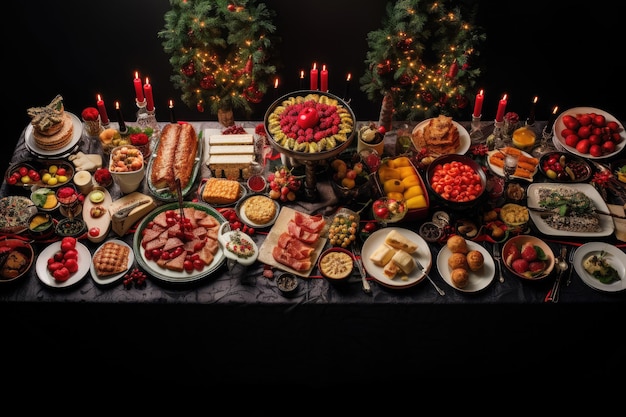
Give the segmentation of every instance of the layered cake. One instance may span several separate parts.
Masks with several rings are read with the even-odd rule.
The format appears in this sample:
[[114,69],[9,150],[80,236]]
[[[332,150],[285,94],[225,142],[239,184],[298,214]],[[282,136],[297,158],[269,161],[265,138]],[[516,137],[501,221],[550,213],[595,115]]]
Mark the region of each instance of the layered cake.
[[47,151],[53,151],[61,149],[70,143],[73,137],[73,124],[70,115],[65,113],[62,96],[58,95],[46,106],[42,107],[33,107],[28,109],[27,113],[31,119],[31,124],[33,127],[33,137],[36,144],[40,149]]
[[208,145],[206,149],[207,155],[207,164],[214,177],[219,178],[225,178],[231,180],[248,179],[251,174],[251,167],[256,158],[255,154],[254,137],[252,134],[218,134],[212,135],[208,133]]

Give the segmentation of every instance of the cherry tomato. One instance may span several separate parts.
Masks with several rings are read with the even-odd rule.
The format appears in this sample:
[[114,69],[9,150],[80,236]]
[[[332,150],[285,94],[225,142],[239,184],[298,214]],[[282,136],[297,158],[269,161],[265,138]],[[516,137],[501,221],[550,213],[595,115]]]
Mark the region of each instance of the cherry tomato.
[[100,233],[100,229],[97,227],[93,227],[89,229],[89,235],[93,237],[97,237]]

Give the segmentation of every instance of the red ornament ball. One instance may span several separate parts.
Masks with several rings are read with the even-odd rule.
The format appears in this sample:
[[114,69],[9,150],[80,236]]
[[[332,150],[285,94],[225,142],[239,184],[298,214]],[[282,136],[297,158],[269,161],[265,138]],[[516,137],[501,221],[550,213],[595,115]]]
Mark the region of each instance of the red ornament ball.
[[208,90],[212,89],[216,87],[215,77],[211,75],[207,75],[201,80],[200,85],[202,89]]
[[190,62],[182,67],[181,70],[183,73],[185,75],[189,77],[193,76],[195,73],[195,66],[192,60],[191,62]]

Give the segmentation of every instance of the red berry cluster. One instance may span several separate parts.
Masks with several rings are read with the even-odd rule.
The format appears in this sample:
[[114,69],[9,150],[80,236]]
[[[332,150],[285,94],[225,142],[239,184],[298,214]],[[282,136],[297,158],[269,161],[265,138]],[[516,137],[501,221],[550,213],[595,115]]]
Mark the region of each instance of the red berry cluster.
[[254,228],[247,225],[241,221],[236,211],[232,208],[222,208],[218,210],[225,218],[229,223],[231,230],[241,230],[242,232],[252,236],[257,232]]
[[231,134],[244,134],[246,133],[245,129],[241,126],[237,125],[233,125],[228,127],[222,131],[222,134],[226,135]]
[[[338,133],[341,120],[336,106],[323,103],[319,103],[312,100],[294,104],[287,107],[280,116],[280,123],[281,129],[287,137],[295,139],[298,143],[307,142],[319,142],[322,138],[331,136]],[[299,122],[300,113],[307,108],[311,108],[316,111],[318,119],[318,123],[311,127],[305,129],[300,126]]]
[[130,289],[134,283],[135,287],[138,288],[145,286],[145,281],[147,278],[147,274],[138,268],[134,268],[130,270],[124,275],[123,280],[124,287],[127,289]]
[[268,174],[267,178],[270,190],[269,193],[269,197],[275,200],[279,200],[283,202],[289,201],[293,201],[297,198],[295,193],[301,188],[301,180],[292,174],[291,170],[284,167],[280,167],[274,172]]

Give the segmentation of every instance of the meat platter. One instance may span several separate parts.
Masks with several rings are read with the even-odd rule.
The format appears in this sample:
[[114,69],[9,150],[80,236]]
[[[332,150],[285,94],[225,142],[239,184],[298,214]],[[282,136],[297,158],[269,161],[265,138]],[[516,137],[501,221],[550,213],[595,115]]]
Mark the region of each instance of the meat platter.
[[[309,277],[327,241],[328,224],[326,219],[321,216],[312,216],[287,207],[282,207],[277,219],[259,250],[259,261],[285,271],[304,277]],[[311,225],[315,224],[315,230],[320,230],[304,238],[307,242],[292,239],[295,234],[304,235],[307,224]],[[283,247],[297,247],[299,252],[306,254],[303,260],[288,256]],[[276,260],[276,253],[283,262]],[[294,267],[287,266],[290,262]]]

